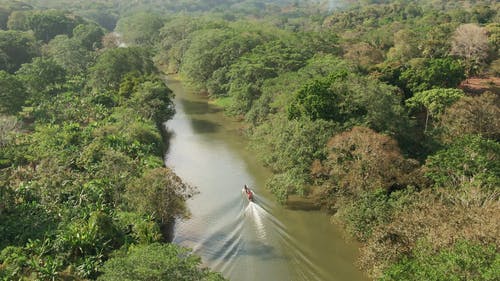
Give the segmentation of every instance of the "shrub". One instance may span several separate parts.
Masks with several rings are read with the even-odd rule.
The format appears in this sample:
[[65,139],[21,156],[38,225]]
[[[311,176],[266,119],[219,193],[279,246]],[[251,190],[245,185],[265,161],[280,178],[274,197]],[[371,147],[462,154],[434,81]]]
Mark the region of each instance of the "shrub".
[[173,280],[184,281],[193,280],[202,280],[221,281],[225,279],[219,274],[210,272],[206,269],[199,268],[200,262],[200,258],[190,254],[188,250],[172,244],[159,244],[156,243],[147,245],[139,245],[130,247],[126,254],[117,253],[117,255],[109,260],[104,264],[103,274],[97,279],[103,281],[120,281]]

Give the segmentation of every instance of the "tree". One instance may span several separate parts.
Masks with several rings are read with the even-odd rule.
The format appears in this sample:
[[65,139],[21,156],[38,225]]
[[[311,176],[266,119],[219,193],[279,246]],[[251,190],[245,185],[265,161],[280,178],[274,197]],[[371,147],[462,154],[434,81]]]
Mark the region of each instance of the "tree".
[[78,9],[79,15],[87,19],[89,19],[95,22],[100,26],[104,28],[109,31],[111,31],[115,29],[117,21],[119,17],[116,11],[110,10],[104,2],[102,5],[97,4],[94,1],[92,8],[87,9],[83,10]]
[[10,15],[7,24],[8,29],[11,30],[25,31],[29,30],[28,16],[28,12],[24,11],[13,11]]
[[15,114],[19,111],[24,104],[27,97],[27,93],[22,82],[14,76],[0,69],[0,113],[7,114]]
[[[15,140],[15,134],[19,131],[20,127],[20,123],[15,116],[10,116],[0,115],[0,148],[4,147],[10,143],[14,138]],[[0,203],[0,216],[2,212],[2,206]],[[0,194],[2,194],[1,191]]]
[[200,29],[206,29],[226,27],[227,23],[217,20],[215,20],[211,17],[194,17],[185,15],[181,15],[173,18],[165,23],[163,27],[161,28],[159,37],[160,39],[158,45],[165,51],[158,53],[158,59],[163,63],[168,65],[174,72],[178,72],[183,60],[185,53],[189,47],[193,38],[191,34]]
[[338,134],[334,136],[328,141],[327,147],[328,157],[313,169],[313,175],[319,178],[325,178],[326,182],[323,193],[330,195],[325,198],[325,204],[330,208],[336,203],[334,197],[329,199],[329,196],[337,194],[342,196],[356,198],[366,191],[372,191],[378,189],[382,189],[389,191],[399,186],[403,186],[406,180],[405,175],[409,173],[415,166],[412,161],[405,160],[400,151],[397,141],[388,136],[377,133],[369,128],[361,127],[354,127],[349,131]]
[[482,137],[500,141],[500,100],[498,95],[490,92],[486,92],[479,96],[463,97],[445,110],[442,115],[440,125],[444,131],[443,136],[446,141],[451,141],[465,134],[477,134],[482,136]]
[[127,200],[129,208],[143,214],[154,216],[160,223],[164,225],[169,223],[176,218],[184,218],[190,216],[184,201],[192,196],[194,191],[190,186],[186,184],[168,168],[158,168],[149,171],[142,177],[130,183],[127,188],[125,196]]
[[143,12],[141,13],[137,13],[127,17],[121,17],[117,24],[116,29],[121,35],[125,41],[130,44],[145,45],[152,45],[158,40],[159,30],[163,26],[164,22],[162,18],[157,14]]
[[421,92],[427,90],[435,88],[454,88],[459,85],[461,81],[465,78],[464,68],[459,61],[451,58],[436,59],[415,59],[409,62],[407,68],[401,74],[399,78],[405,87],[413,93]]
[[175,111],[174,105],[171,98],[172,96],[172,92],[165,84],[165,82],[159,79],[149,79],[149,81],[145,81],[139,84],[133,89],[134,91],[127,103],[130,108],[134,108],[138,114],[144,118],[150,119],[156,122],[160,126],[164,122],[170,119],[174,115]]
[[[491,220],[500,210],[500,206],[495,197],[490,195],[484,200],[471,204],[467,197],[471,196],[477,198],[481,191],[474,190],[469,196],[465,196],[460,190],[448,190],[450,191],[425,189],[419,192],[411,192],[405,200],[406,204],[394,210],[393,217],[388,223],[375,226],[371,236],[361,250],[360,266],[369,270],[374,277],[381,276],[383,270],[404,260],[411,259],[420,259],[424,261],[433,261],[429,272],[421,268],[407,269],[409,274],[421,272],[425,274],[433,272],[449,276],[453,274],[448,266],[453,265],[462,268],[466,263],[459,262],[454,265],[452,256],[446,256],[450,258],[446,264],[437,264],[435,259],[441,250],[447,251],[462,239],[467,240],[474,244],[483,246],[496,244],[498,224],[496,220]],[[459,259],[466,257],[464,261],[472,261],[471,265],[477,265],[475,260],[470,260],[470,256],[463,252],[458,255]],[[408,280],[442,280],[441,278],[429,279],[425,276],[419,276],[423,279],[417,278]],[[396,265],[396,270],[392,274],[398,273],[406,280],[405,272],[399,271]],[[402,280],[398,275],[393,275],[392,280]],[[420,248],[425,242],[425,249]]]
[[4,70],[10,73],[14,73],[21,65],[21,64],[30,62],[39,52],[39,48],[36,42],[34,37],[28,33],[17,31],[4,31],[0,30],[0,70]]
[[451,54],[461,57],[465,60],[466,66],[466,73],[468,77],[477,73],[484,64],[487,57],[489,48],[488,41],[488,37],[485,29],[475,24],[463,24],[457,28],[453,36]]
[[45,42],[49,41],[57,35],[61,34],[72,35],[72,31],[75,27],[82,20],[74,16],[71,18],[65,13],[61,11],[51,10],[45,11],[40,11],[32,13],[28,16],[28,24],[31,30],[33,30],[34,34],[37,39]]
[[68,74],[74,75],[84,73],[92,62],[92,58],[89,51],[82,46],[80,42],[73,38],[70,38],[66,35],[58,35],[48,43],[43,49],[44,53],[54,60],[58,64],[66,70]]
[[361,42],[348,46],[344,57],[346,60],[354,62],[364,68],[369,69],[373,68],[376,64],[381,63],[384,59],[384,53],[380,50],[375,48],[369,44],[365,42]]
[[[288,109],[288,116],[290,119],[297,118],[301,116],[306,116],[314,120],[318,119],[333,120],[339,120],[340,118],[339,113],[335,106],[339,103],[339,97],[329,90],[334,78],[322,79],[312,81],[306,84],[299,90],[295,96],[295,100],[293,101]],[[346,72],[338,78],[345,78]]]
[[104,36],[104,32],[102,28],[96,24],[91,23],[87,24],[80,24],[73,29],[73,38],[89,51],[101,48],[102,46],[102,39]]
[[191,43],[185,53],[181,67],[181,72],[185,74],[192,85],[202,90],[207,90],[207,83],[218,69],[225,67],[229,67],[235,60],[253,47],[255,43],[243,41],[239,42],[238,38],[232,30],[224,29],[204,29],[191,33]]
[[252,107],[246,116],[246,120],[254,124],[263,122],[268,115],[277,111],[286,106],[294,96],[293,94],[303,87],[306,84],[311,82],[311,79],[320,79],[317,77],[323,77],[343,69],[348,72],[356,73],[355,67],[333,55],[327,54],[318,54],[307,61],[307,64],[296,72],[289,72],[281,73],[278,77],[265,80],[261,88],[262,93],[256,101],[252,105]]
[[257,151],[264,164],[269,167],[276,174],[265,184],[276,196],[280,202],[284,203],[290,194],[307,194],[307,189],[306,184],[310,182],[310,167],[315,159],[322,159],[326,158],[325,147],[328,138],[338,130],[337,124],[331,121],[319,120],[313,121],[309,119],[296,119],[290,120],[284,116],[278,115],[256,128],[251,137],[251,145]]
[[454,189],[458,189],[474,187],[479,187],[488,190],[494,190],[500,186],[500,179],[498,176],[500,173],[500,145],[497,141],[483,139],[480,136],[468,135],[457,139],[447,147],[439,151],[427,159],[425,166],[425,176],[434,182],[436,187]]
[[233,114],[246,114],[251,107],[253,102],[261,95],[261,87],[265,80],[276,77],[281,73],[292,71],[296,71],[306,64],[307,58],[310,58],[307,50],[299,47],[299,43],[282,40],[274,40],[257,46],[232,64],[227,74],[228,78],[228,94],[233,101],[228,110]]
[[428,125],[429,117],[435,118],[444,112],[445,109],[464,96],[464,92],[459,89],[433,89],[425,91],[416,93],[415,95],[406,101],[406,103],[409,108],[416,109],[423,106],[426,110],[426,114],[425,127],[424,131],[427,131]]
[[405,257],[387,269],[379,280],[384,281],[406,280],[410,281],[429,280],[462,280],[460,279],[492,281],[499,277],[498,268],[499,257],[498,253],[495,249],[495,245],[483,245],[479,243],[465,240],[460,240],[452,246],[434,252],[428,243],[421,241],[413,251],[410,257]]
[[182,248],[173,244],[162,244],[154,243],[149,245],[143,245],[131,246],[125,254],[120,253],[106,262],[103,269],[103,274],[97,279],[101,281],[133,281],[174,280],[185,281],[198,280],[223,281],[224,279],[220,274],[211,272],[207,269],[198,268],[201,262],[199,257],[192,255],[188,249]]
[[421,43],[422,55],[427,58],[442,58],[447,56],[450,52],[451,46],[450,38],[452,34],[456,24],[450,23],[444,23],[437,26],[432,27],[430,31],[426,34]]
[[306,84],[295,93],[287,108],[288,118],[292,118],[304,117],[313,119],[322,119],[335,121],[341,124],[345,128],[349,128],[353,126],[366,126],[380,132],[385,132],[394,135],[399,135],[403,130],[407,124],[408,120],[401,103],[401,97],[396,88],[385,84],[373,79],[368,78],[355,74],[349,74],[346,69],[341,69],[336,72],[331,73],[329,77],[321,79]]
[[420,51],[418,48],[419,35],[415,31],[407,29],[404,29],[397,32],[394,36],[394,46],[389,50],[387,54],[388,60],[394,60],[399,61],[404,63],[414,58],[420,57]]
[[16,73],[25,84],[29,92],[33,95],[37,95],[47,90],[49,90],[65,81],[66,72],[63,67],[58,64],[52,59],[37,57],[31,63],[23,64],[22,66]]
[[119,86],[126,74],[134,72],[144,75],[153,73],[155,70],[153,63],[148,52],[144,49],[137,47],[130,47],[128,48],[120,48],[108,49],[99,56],[95,65],[90,70],[91,82],[94,87],[118,90]]

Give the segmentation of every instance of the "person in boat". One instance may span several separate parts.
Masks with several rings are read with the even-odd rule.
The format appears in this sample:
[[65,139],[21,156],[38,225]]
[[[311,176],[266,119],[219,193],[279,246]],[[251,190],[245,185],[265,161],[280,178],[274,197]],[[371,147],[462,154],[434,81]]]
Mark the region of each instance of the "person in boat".
[[248,197],[249,200],[253,200],[253,194],[251,190],[250,190],[246,184],[244,186],[244,191]]

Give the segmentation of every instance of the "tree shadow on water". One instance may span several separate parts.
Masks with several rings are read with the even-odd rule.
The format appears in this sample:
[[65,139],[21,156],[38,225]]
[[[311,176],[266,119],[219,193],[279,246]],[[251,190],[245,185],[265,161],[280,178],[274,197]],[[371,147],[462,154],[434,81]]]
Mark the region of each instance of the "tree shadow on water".
[[200,119],[190,119],[193,130],[197,133],[203,134],[210,133],[214,133],[218,131],[221,127],[220,125],[206,120]]
[[185,112],[188,114],[198,115],[215,113],[223,111],[223,109],[218,107],[216,107],[210,104],[206,101],[195,101],[183,99],[179,102],[181,102]]

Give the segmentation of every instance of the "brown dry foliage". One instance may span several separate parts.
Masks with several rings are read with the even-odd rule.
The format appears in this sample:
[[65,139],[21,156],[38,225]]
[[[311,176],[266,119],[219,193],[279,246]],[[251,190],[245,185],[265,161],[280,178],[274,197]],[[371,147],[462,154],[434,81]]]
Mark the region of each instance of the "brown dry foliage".
[[481,27],[476,24],[470,23],[460,25],[456,30],[453,36],[451,54],[461,56],[467,60],[478,61],[476,62],[482,61],[487,58],[488,54],[488,37],[486,29]]
[[481,200],[481,204],[453,204],[449,199],[456,195],[443,191],[439,194],[431,190],[426,190],[414,195],[416,201],[410,209],[400,211],[395,214],[392,222],[375,228],[372,236],[362,248],[360,262],[361,267],[367,270],[373,277],[378,277],[387,266],[395,262],[403,256],[411,253],[419,240],[424,239],[432,246],[434,251],[450,246],[458,240],[463,239],[476,242],[484,245],[489,244],[495,244],[500,248],[500,216],[500,203],[497,196],[488,200]]
[[329,140],[328,145],[329,154],[327,160],[323,161],[322,166],[317,162],[314,163],[312,169],[313,176],[320,177],[328,177],[331,185],[338,187],[342,193],[350,195],[356,195],[363,191],[370,190],[374,190],[379,188],[390,189],[407,181],[406,177],[410,171],[414,170],[417,164],[413,161],[404,159],[396,141],[389,136],[377,133],[369,128],[361,127],[355,127],[350,131],[336,135]]
[[490,92],[486,92],[479,96],[470,97],[468,96],[462,98],[447,109],[441,119],[441,126],[443,129],[443,140],[449,142],[465,134],[478,134],[486,138],[500,140],[500,96]]
[[384,55],[382,51],[375,48],[369,44],[364,42],[360,42],[352,45],[348,47],[345,47],[346,51],[344,57],[346,60],[354,62],[366,68],[370,68],[379,63],[383,62],[384,58]]

